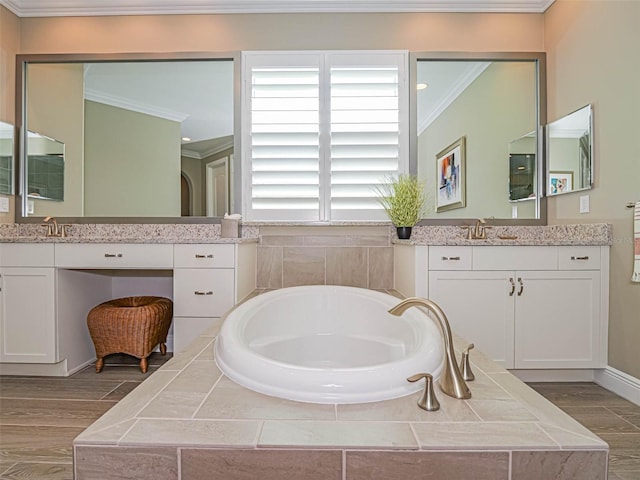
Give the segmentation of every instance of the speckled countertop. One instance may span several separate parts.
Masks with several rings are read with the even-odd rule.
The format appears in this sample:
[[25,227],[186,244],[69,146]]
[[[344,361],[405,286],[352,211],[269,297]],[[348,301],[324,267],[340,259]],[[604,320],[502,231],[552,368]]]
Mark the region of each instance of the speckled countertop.
[[[65,238],[53,237],[46,237],[44,227],[39,224],[14,224],[0,224],[0,242],[49,243],[235,243],[258,242],[260,237],[260,224],[254,223],[242,224],[240,238],[222,238],[220,224],[73,224],[68,229],[68,234]],[[395,228],[388,226],[392,232],[392,243],[404,245],[541,245],[611,245],[613,236],[611,224],[588,224],[536,226],[494,226],[487,230],[487,240],[467,240],[466,231],[457,226],[414,226],[410,240],[400,240],[396,237]],[[360,224],[337,223],[336,226],[355,226]],[[303,224],[291,223],[287,225],[293,229]],[[374,224],[382,227],[388,224]],[[362,225],[375,225],[371,222]]]

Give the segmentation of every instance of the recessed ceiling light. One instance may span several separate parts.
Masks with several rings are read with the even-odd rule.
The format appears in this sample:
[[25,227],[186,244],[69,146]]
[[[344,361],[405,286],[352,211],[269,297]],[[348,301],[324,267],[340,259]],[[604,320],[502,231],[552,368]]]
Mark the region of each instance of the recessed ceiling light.
[[185,142],[190,142],[192,139],[189,137],[182,137],[182,141]]
[[425,83],[420,83],[416,85],[416,89],[418,90],[422,90],[427,88],[428,85]]

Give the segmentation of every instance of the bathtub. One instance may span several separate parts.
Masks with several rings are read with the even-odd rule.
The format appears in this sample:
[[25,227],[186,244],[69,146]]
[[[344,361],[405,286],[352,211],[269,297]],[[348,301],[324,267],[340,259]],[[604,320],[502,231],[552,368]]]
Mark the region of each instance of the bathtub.
[[303,402],[341,404],[373,402],[390,399],[413,393],[424,387],[421,381],[416,384],[406,381],[407,377],[420,372],[428,372],[438,379],[443,365],[443,342],[439,327],[419,309],[412,309],[397,318],[386,311],[401,301],[396,297],[380,292],[358,288],[338,286],[302,286],[281,289],[259,295],[238,306],[227,315],[214,345],[215,362],[224,374],[242,386],[267,395]]

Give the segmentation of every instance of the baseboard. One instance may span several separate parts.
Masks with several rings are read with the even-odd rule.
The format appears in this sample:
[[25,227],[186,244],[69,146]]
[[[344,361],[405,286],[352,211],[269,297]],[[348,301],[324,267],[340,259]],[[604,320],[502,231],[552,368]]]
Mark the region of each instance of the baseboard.
[[610,366],[603,369],[595,371],[594,379],[595,383],[640,406],[640,379],[634,377],[612,367]]
[[591,369],[528,369],[524,370],[512,369],[508,371],[524,382],[593,382],[594,380],[595,370]]

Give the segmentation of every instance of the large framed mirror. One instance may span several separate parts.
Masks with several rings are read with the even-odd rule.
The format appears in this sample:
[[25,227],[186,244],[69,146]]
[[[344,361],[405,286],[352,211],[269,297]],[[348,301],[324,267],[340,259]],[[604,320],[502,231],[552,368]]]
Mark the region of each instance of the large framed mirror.
[[547,142],[547,192],[550,196],[590,189],[592,185],[593,157],[593,110],[592,105],[587,105],[559,119],[549,123],[546,130]]
[[[427,198],[426,215],[421,224],[461,224],[465,219],[486,218],[497,224],[546,224],[546,206],[544,196],[544,162],[542,128],[546,120],[545,53],[445,53],[416,53],[412,55],[412,118],[415,122],[412,128],[412,169],[425,184]],[[463,151],[447,150],[447,146],[463,142],[465,147]]]
[[[238,158],[240,145],[236,140],[239,129],[239,63],[237,54],[194,53],[187,54],[59,55],[19,55],[17,89],[23,102],[16,112],[20,127],[20,178],[17,220],[29,222],[47,216],[54,216],[78,222],[114,223],[133,222],[205,222],[234,210],[240,166],[233,159]],[[49,139],[48,148],[56,143],[64,146],[64,155],[53,153],[41,149],[42,139]],[[45,170],[52,175],[44,177]]]

